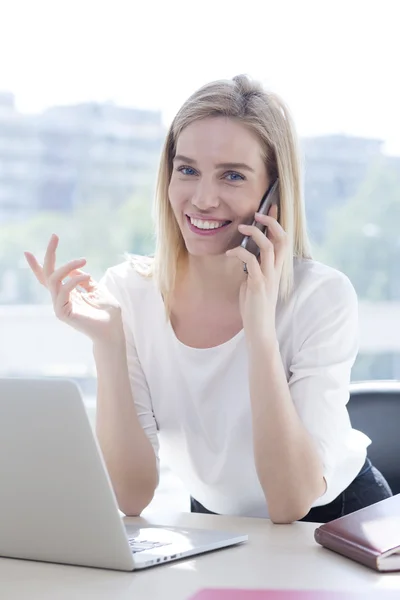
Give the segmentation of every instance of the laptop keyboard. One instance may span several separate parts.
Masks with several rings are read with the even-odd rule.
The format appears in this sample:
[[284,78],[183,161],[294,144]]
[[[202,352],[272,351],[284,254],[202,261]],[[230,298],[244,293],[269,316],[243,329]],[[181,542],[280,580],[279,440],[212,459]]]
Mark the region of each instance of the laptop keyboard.
[[128,538],[129,545],[133,554],[141,552],[148,550],[152,550],[152,549],[166,546],[171,544],[168,542],[161,542],[163,543],[152,541],[148,541],[136,538]]

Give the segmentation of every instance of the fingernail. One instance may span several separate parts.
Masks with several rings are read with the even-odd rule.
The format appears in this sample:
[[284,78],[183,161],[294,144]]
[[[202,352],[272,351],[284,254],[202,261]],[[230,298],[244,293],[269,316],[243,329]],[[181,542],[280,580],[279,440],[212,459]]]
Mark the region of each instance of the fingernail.
[[241,230],[245,230],[247,226],[244,224],[239,224],[238,229]]

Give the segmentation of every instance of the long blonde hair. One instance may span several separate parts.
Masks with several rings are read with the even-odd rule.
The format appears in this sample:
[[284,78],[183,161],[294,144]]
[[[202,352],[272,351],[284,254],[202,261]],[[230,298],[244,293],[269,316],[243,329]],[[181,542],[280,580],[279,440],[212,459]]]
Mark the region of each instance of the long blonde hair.
[[156,232],[156,248],[151,270],[164,300],[167,315],[170,315],[170,301],[174,288],[178,266],[187,253],[185,243],[170,204],[168,190],[172,173],[172,165],[176,150],[177,140],[181,132],[192,122],[205,118],[222,116],[237,120],[257,134],[263,149],[266,167],[271,182],[279,176],[280,186],[280,223],[287,234],[289,242],[287,255],[285,259],[280,286],[280,297],[286,299],[293,288],[293,257],[311,258],[310,246],[307,233],[302,188],[301,165],[298,139],[293,120],[286,105],[278,95],[264,90],[261,84],[242,74],[230,80],[219,80],[205,85],[191,95],[178,112],[169,128],[161,155],[158,176],[154,209]]

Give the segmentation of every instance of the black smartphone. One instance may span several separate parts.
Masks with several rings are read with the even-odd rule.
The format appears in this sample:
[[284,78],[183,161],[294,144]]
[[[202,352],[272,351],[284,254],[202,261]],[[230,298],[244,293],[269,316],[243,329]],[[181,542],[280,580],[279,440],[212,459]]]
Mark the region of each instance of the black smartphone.
[[[279,185],[279,179],[276,179],[267,191],[262,198],[258,211],[261,214],[267,215],[272,205],[277,205],[278,209],[278,221],[279,219],[280,208]],[[249,251],[257,257],[259,256],[260,250],[258,246],[250,236],[245,236],[241,244],[241,246]],[[267,227],[254,220],[252,224],[266,234]]]

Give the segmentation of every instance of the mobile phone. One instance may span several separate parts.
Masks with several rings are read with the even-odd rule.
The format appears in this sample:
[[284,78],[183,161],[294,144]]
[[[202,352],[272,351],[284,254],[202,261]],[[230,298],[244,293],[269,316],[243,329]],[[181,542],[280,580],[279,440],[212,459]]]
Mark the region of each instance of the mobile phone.
[[[262,198],[258,211],[260,214],[267,215],[272,205],[277,205],[278,209],[278,221],[279,219],[280,206],[279,189],[279,181],[277,178],[274,183],[269,188]],[[257,257],[259,256],[260,250],[258,246],[250,236],[245,236],[241,244],[242,247],[246,249]],[[267,227],[254,220],[252,224],[265,234],[266,234]]]

